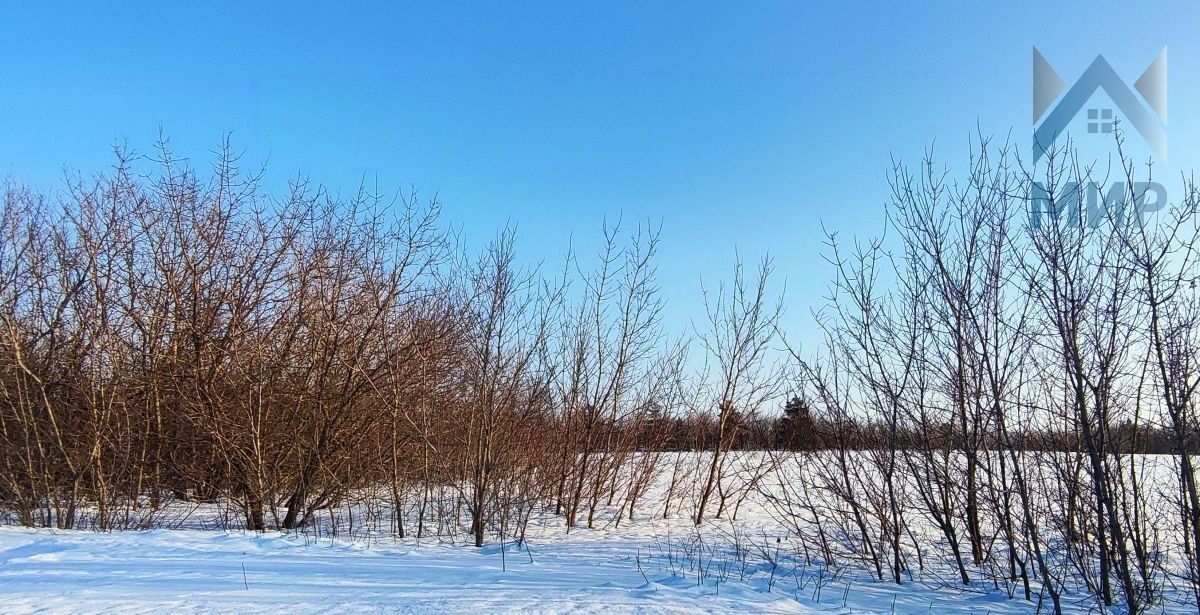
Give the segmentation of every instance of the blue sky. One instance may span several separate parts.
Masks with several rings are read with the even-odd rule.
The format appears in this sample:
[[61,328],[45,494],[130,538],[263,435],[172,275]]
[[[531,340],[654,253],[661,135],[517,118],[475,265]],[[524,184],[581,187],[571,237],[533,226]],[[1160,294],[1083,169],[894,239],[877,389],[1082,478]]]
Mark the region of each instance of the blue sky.
[[446,218],[481,243],[507,222],[518,225],[523,252],[529,259],[558,259],[572,235],[583,250],[594,244],[604,217],[663,224],[660,271],[670,329],[679,330],[700,313],[700,286],[728,276],[736,250],[748,261],[770,251],[787,286],[789,330],[811,340],[810,307],[821,302],[830,272],[821,258],[821,223],[848,236],[878,232],[887,195],[885,176],[892,157],[915,161],[935,140],[941,160],[960,165],[975,129],[1013,139],[1026,152],[1030,137],[1030,47],[1036,44],[1069,85],[1100,52],[1132,83],[1164,46],[1170,47],[1171,169],[1195,167],[1200,126],[1200,49],[1193,32],[1200,10],[1195,3],[998,3],[983,6],[814,3],[648,3],[504,7],[498,3],[255,7],[245,2],[213,8],[122,5],[60,8],[12,3],[0,5],[0,173],[45,189],[59,188],[64,168],[93,173],[111,165],[111,145],[119,140],[147,153],[162,127],[176,151],[200,163],[227,131],[250,163],[268,162],[268,185],[279,186],[299,172],[336,189],[351,190],[364,178],[386,189],[413,187],[444,202]]

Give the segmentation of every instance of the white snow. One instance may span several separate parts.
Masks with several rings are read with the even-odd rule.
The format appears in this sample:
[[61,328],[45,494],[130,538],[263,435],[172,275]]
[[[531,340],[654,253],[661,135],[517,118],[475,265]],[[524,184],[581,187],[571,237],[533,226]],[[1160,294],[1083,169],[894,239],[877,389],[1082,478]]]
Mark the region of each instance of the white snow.
[[[161,530],[104,534],[85,531],[52,531],[0,527],[0,611],[7,613],[71,612],[88,613],[197,613],[220,612],[259,613],[398,613],[747,612],[770,613],[890,613],[894,597],[897,613],[1025,613],[1030,605],[1000,601],[1000,597],[896,586],[867,580],[865,574],[824,586],[819,602],[813,600],[814,583],[799,593],[791,579],[780,580],[769,594],[761,570],[746,579],[697,585],[696,573],[682,569],[673,574],[653,557],[654,541],[631,531],[573,531],[570,537],[531,543],[530,553],[510,545],[502,565],[499,548],[430,543],[417,547],[413,541],[353,543],[274,533],[260,535],[190,530]],[[646,578],[637,570],[640,556]]]
[[[179,505],[159,519],[161,526],[180,528],[104,533],[85,530],[67,531],[0,526],[0,613],[602,613],[783,613],[1000,615],[1037,612],[1038,603],[1010,599],[1005,589],[982,579],[967,589],[957,585],[950,570],[909,571],[903,585],[879,580],[853,561],[831,571],[806,562],[784,527],[759,498],[748,497],[736,520],[710,519],[697,531],[685,511],[662,520],[661,493],[651,490],[633,522],[614,523],[616,509],[609,506],[597,520],[597,529],[575,528],[567,533],[560,517],[547,510],[534,516],[524,544],[490,545],[480,549],[456,540],[393,538],[386,514],[355,512],[353,524],[343,517],[336,533],[327,521],[298,533],[229,532],[210,529],[226,509]],[[1068,609],[1079,613],[1096,612],[1094,599],[1078,594],[1066,596]],[[1167,603],[1164,613],[1196,612],[1181,600]]]

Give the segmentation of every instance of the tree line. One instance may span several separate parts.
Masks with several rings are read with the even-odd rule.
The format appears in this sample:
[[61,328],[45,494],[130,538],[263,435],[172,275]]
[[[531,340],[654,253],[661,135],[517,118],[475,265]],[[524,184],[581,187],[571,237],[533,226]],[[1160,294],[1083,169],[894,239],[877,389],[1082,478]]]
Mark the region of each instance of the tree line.
[[1188,178],[1170,206],[1147,199],[1151,168],[1131,163],[1118,131],[1113,162],[1085,165],[1069,143],[1052,151],[1037,169],[1024,168],[1011,145],[976,142],[965,173],[955,177],[930,154],[915,168],[898,161],[891,170],[885,239],[846,241],[829,232],[826,254],[834,273],[827,301],[815,314],[826,341],[818,356],[795,354],[805,397],[824,426],[821,446],[831,451],[789,471],[774,496],[784,517],[808,520],[797,528],[826,559],[851,556],[899,584],[910,570],[925,568],[932,549],[965,586],[983,579],[1060,614],[1073,595],[1091,596],[1100,609],[1119,603],[1134,614],[1159,607],[1173,590],[1181,590],[1193,606],[1200,597],[1200,498],[1196,481],[1199,294],[1197,192]]
[[[416,529],[395,514],[395,532],[440,533],[463,518],[477,546],[489,535],[520,535],[534,507],[550,502],[569,527],[595,524],[598,509],[620,499],[630,515],[657,474],[672,426],[693,425],[678,446],[714,448],[718,458],[707,470],[710,493],[725,470],[720,455],[745,439],[737,416],[752,414],[777,385],[751,375],[767,351],[778,306],[766,307],[767,263],[755,277],[738,268],[734,284],[711,293],[708,326],[698,328],[714,367],[700,376],[686,373],[686,341],[665,334],[655,265],[660,231],[645,224],[628,233],[618,224],[605,226],[599,250],[583,257],[568,251],[560,269],[527,266],[517,258],[515,231],[504,228],[478,252],[470,252],[440,217],[440,204],[409,194],[385,196],[364,189],[345,197],[297,178],[281,196],[263,190],[261,173],[245,173],[226,143],[208,169],[194,169],[161,143],[152,159],[118,151],[113,171],[90,179],[75,178],[64,192],[48,196],[7,181],[0,218],[0,504],[8,520],[27,525],[108,529],[149,526],[170,501],[219,501],[228,505],[227,523],[254,530],[304,528],[319,513],[383,485],[393,510],[416,510]],[[710,407],[725,409],[706,423]]]

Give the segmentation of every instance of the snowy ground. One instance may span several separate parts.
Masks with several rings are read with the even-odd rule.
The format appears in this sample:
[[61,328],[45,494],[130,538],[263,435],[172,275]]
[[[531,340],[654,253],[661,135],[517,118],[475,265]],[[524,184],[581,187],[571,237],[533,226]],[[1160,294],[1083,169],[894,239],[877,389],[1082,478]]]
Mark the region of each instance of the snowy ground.
[[271,533],[260,535],[181,530],[100,534],[83,531],[64,532],[0,527],[0,612],[179,613],[235,612],[242,613],[341,613],[345,612],[400,613],[758,612],[763,613],[1029,613],[1029,605],[1001,601],[1000,597],[871,582],[864,575],[829,582],[816,597],[814,580],[800,592],[792,579],[777,582],[769,593],[766,575],[759,570],[742,580],[697,583],[696,573],[682,569],[673,573],[653,556],[654,542],[631,532],[581,532],[525,550],[509,549],[502,564],[498,546],[477,550],[470,547],[432,544],[417,547],[411,541],[362,544]]
[[[610,507],[597,517],[597,529],[576,528],[567,533],[560,517],[545,511],[530,523],[526,544],[473,548],[457,538],[394,539],[387,511],[334,513],[301,533],[250,533],[215,530],[229,510],[181,505],[163,512],[154,525],[176,529],[112,532],[38,530],[0,525],[0,613],[474,613],[782,613],[999,615],[1038,612],[1038,604],[1008,598],[1010,589],[984,581],[962,589],[950,570],[911,572],[902,585],[879,581],[852,561],[833,571],[806,563],[777,514],[757,497],[747,498],[735,521],[709,519],[699,532],[683,513],[662,519],[662,475],[633,522],[615,523],[617,509]],[[1066,597],[1069,612],[1097,613],[1093,599],[1078,591]],[[1196,613],[1184,600],[1169,600],[1162,613]]]

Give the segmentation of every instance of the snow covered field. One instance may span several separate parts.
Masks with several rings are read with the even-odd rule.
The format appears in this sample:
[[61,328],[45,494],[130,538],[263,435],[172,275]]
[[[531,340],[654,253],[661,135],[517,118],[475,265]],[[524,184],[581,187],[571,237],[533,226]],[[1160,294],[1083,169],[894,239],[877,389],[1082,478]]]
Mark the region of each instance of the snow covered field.
[[710,562],[709,579],[698,585],[697,572],[681,562],[673,574],[646,528],[573,532],[569,537],[531,541],[529,552],[510,546],[502,562],[498,546],[479,550],[468,546],[431,543],[417,546],[415,541],[349,542],[270,533],[263,535],[185,530],[163,530],[101,534],[84,531],[50,531],[0,527],[0,613],[78,612],[97,613],[277,613],[415,613],[750,612],[773,613],[1028,613],[1029,605],[1002,601],[1002,597],[873,582],[865,574],[828,581],[816,596],[817,577],[805,580],[801,591],[794,579],[780,579],[768,593],[766,570],[749,571],[744,581],[731,574],[726,582],[713,582],[722,558]]
[[[560,613],[838,613],[992,615],[1038,612],[1038,603],[1009,599],[1014,589],[984,579],[964,589],[947,569],[909,570],[902,585],[880,581],[855,561],[830,570],[807,562],[781,521],[757,494],[746,498],[735,521],[714,518],[697,531],[684,512],[662,519],[661,493],[652,491],[633,521],[616,522],[615,508],[604,510],[594,529],[564,529],[562,518],[547,510],[533,517],[524,543],[470,547],[465,531],[448,538],[396,539],[389,530],[389,512],[341,511],[299,533],[222,531],[213,529],[226,512],[215,505],[171,505],[155,523],[164,529],[102,533],[85,530],[67,531],[0,526],[0,613]],[[1065,597],[1069,612],[1097,612],[1094,600],[1081,592]],[[1195,613],[1194,607],[1170,598],[1162,613]]]

